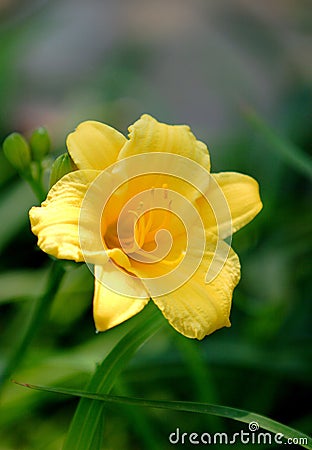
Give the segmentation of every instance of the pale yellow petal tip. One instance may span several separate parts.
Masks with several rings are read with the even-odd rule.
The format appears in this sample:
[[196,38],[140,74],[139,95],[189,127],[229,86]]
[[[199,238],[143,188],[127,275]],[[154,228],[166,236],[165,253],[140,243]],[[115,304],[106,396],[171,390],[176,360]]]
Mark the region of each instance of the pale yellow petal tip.
[[77,248],[77,246],[69,244],[65,242],[60,246],[56,246],[54,241],[46,239],[44,240],[38,240],[38,244],[39,248],[49,255],[53,256],[58,259],[70,260],[74,261],[78,263],[81,262],[85,262],[82,253]]
[[[257,187],[257,194],[258,198],[255,201],[253,208],[250,209],[249,214],[249,221],[247,218],[245,225],[254,220],[256,216],[260,213],[264,206],[261,200],[260,194],[260,190],[259,185],[257,181],[253,179]],[[236,230],[234,226],[234,228],[234,233]],[[246,213],[246,217],[247,215],[249,213]],[[239,228],[241,228],[240,225]]]
[[66,139],[66,142],[74,134],[81,131],[84,131],[85,128],[89,128],[89,127],[97,129],[101,129],[102,127],[109,128],[113,128],[108,125],[104,124],[101,122],[93,120],[88,120],[81,122],[75,127],[73,131],[69,133]]
[[226,319],[226,322],[220,325],[221,324],[219,324],[214,327],[212,327],[208,330],[196,329],[194,330],[194,334],[190,336],[185,336],[188,337],[193,338],[198,340],[202,340],[208,336],[221,329],[225,327],[227,328],[232,326],[229,320],[230,319]]
[[96,122],[89,120],[85,121],[84,121],[78,124],[73,131],[68,134],[66,138],[66,145],[67,149],[70,149],[74,139],[76,139],[77,135],[87,127],[91,126]]
[[41,229],[40,223],[42,215],[42,207],[37,207],[35,206],[30,209],[28,214],[29,214],[30,225],[32,233],[36,236],[39,236]]
[[178,332],[184,336],[191,339],[203,340],[204,338],[225,327],[231,327],[231,323],[228,316],[220,315],[207,325],[208,324],[204,325],[197,320],[190,320],[190,317],[185,317],[185,320],[178,319],[174,318],[172,320],[164,314],[164,311],[162,311],[163,315],[168,321],[171,326]]
[[129,299],[113,293],[112,295],[113,301],[108,297],[100,299],[102,301],[94,301],[93,308],[93,315],[95,326],[97,332],[104,332],[121,324],[140,312],[148,302],[148,299],[136,300],[138,299]]
[[148,123],[158,123],[158,122],[155,118],[150,115],[146,113],[145,113],[141,115],[135,122],[128,126],[128,133],[129,131],[128,137],[129,139],[133,138],[133,136],[135,133],[137,127],[140,126],[144,126],[142,127],[148,126]]
[[113,248],[115,249],[107,250],[107,254],[109,258],[113,260],[117,265],[125,269],[129,269],[131,268],[131,264],[129,259],[127,255],[121,250],[118,248]]
[[179,128],[179,129],[183,129],[188,132],[193,136],[193,134],[189,125],[184,124],[180,124],[176,125],[170,123],[158,121],[156,118],[146,113],[145,113],[141,115],[139,119],[128,127],[131,136],[137,125],[138,126],[147,126],[153,124],[155,125],[169,127],[174,129]]
[[36,224],[38,219],[37,218],[37,211],[38,207],[33,206],[29,211],[29,218],[32,232],[35,234],[36,234],[33,230]]
[[141,115],[139,120],[143,120],[155,122],[157,121],[154,117],[146,113],[145,113]]
[[52,212],[49,216],[49,211],[44,207],[32,207],[29,212],[31,230],[34,235],[38,237],[37,245],[44,252],[58,259],[72,260],[76,262],[83,262],[84,260],[81,250],[77,242],[77,235],[70,230],[68,230],[69,234],[68,237],[61,227],[56,225],[51,222],[47,228],[44,227],[50,217],[54,218]]
[[[131,125],[130,124],[129,131],[132,129],[133,125],[140,121],[148,122],[156,124],[163,125],[176,128],[184,129],[193,135],[193,134],[189,125],[185,124],[173,124],[165,122],[160,122],[154,117],[146,113],[142,114],[138,120],[138,121]],[[201,143],[204,145],[206,144]]]
[[255,191],[257,196],[255,207],[255,210],[257,210],[257,214],[262,210],[263,206],[263,205],[260,194],[260,186],[258,181],[254,178],[247,175],[242,175],[250,179],[251,183],[253,183],[255,187]]
[[103,312],[100,308],[96,308],[96,306],[94,302],[93,305],[93,318],[95,326],[97,332],[104,332],[112,328],[122,322],[121,321],[115,320],[114,320],[112,311],[111,317],[108,311]]
[[96,320],[94,316],[94,318],[95,330],[96,334],[107,331],[107,330],[111,328],[112,327],[109,327],[102,325],[98,322]]
[[132,310],[132,308],[126,307],[122,310],[119,304],[115,309],[113,304],[111,307],[111,312],[109,309],[109,304],[107,304],[104,312],[99,309],[98,311],[94,308],[93,312],[93,316],[95,327],[97,332],[104,332],[117,326],[121,324],[130,318],[134,315],[140,311],[136,310]]
[[79,169],[93,169],[104,170],[116,161],[119,152],[125,143],[127,138],[117,130],[110,126],[101,122],[93,120],[89,120],[80,123],[73,132],[72,132],[67,136],[66,143],[71,158]]

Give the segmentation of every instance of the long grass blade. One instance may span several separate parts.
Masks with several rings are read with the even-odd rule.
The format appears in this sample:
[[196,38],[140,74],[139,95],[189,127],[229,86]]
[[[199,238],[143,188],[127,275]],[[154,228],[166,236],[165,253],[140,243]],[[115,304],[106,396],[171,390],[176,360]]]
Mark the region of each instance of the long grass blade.
[[255,130],[259,132],[271,149],[281,156],[286,163],[312,180],[312,159],[298,147],[286,138],[280,135],[267,124],[254,110],[249,107],[243,107],[243,113],[247,120]]
[[267,417],[252,412],[231,407],[194,402],[170,401],[165,401],[149,400],[138,398],[133,398],[94,393],[76,390],[53,387],[47,387],[28,384],[16,383],[29,388],[48,392],[80,397],[104,402],[105,403],[111,403],[136,406],[170,410],[176,411],[197,413],[202,414],[210,414],[232,419],[248,424],[255,423],[260,427],[275,434],[281,433],[285,439],[296,439],[298,444],[307,449],[312,450],[312,439],[304,433],[273,420]]
[[24,354],[43,322],[43,320],[46,316],[49,309],[48,307],[56,293],[65,273],[62,263],[58,261],[53,261],[51,268],[51,273],[46,290],[42,296],[37,299],[31,314],[29,320],[24,329],[21,336],[8,359],[0,375],[0,386],[8,379],[22,360]]

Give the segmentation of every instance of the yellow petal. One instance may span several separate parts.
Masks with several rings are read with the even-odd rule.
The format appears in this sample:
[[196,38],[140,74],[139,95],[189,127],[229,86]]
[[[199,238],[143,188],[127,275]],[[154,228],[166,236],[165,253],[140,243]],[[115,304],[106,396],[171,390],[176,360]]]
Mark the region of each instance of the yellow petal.
[[210,162],[208,150],[206,146],[203,142],[196,140],[189,127],[185,125],[170,125],[159,122],[151,116],[144,114],[139,120],[129,127],[129,139],[118,156],[118,160],[141,153],[158,152],[165,152],[177,154],[191,159],[197,162],[208,170],[210,169]]
[[[127,275],[117,268],[111,261],[103,266],[95,266],[95,288],[93,306],[95,326],[98,331],[104,331],[121,323],[140,312],[149,301],[149,297],[140,279]],[[119,294],[120,290],[127,292],[127,296]]]
[[125,143],[126,139],[122,134],[110,126],[94,121],[85,121],[80,124],[74,132],[68,135],[67,140],[67,146],[71,157],[79,169],[91,169],[102,170],[114,163],[117,159],[118,153]]
[[[46,200],[42,203],[41,207],[32,207],[29,213],[32,231],[38,238],[38,246],[45,252],[57,258],[73,260],[79,262],[84,260],[80,244],[79,227],[80,208],[83,200],[88,188],[99,172],[97,171],[78,171],[80,170],[65,175],[61,180],[54,185],[50,191]],[[92,242],[93,237],[87,230],[83,230],[84,236],[84,241],[88,241]]]
[[251,221],[259,212],[262,208],[262,204],[259,193],[259,184],[251,177],[243,174],[232,172],[223,172],[225,173],[212,174],[212,178],[206,196],[209,201],[209,205],[202,196],[196,200],[202,218],[208,231],[216,233],[217,231],[222,239],[237,231]]
[[[207,284],[205,281],[206,273],[213,258],[214,252],[207,251],[200,266],[192,278],[179,288],[169,294],[154,298],[152,299],[160,309],[169,322],[177,331],[190,338],[202,339],[207,335],[225,326],[230,326],[229,318],[233,291],[240,278],[240,266],[238,257],[232,249],[229,249],[229,254],[227,259],[219,273],[214,280]],[[223,246],[228,245],[223,242]]]
[[121,249],[117,248],[112,248],[114,249],[109,249],[107,250],[107,254],[109,257],[111,259],[119,266],[127,270],[131,268],[131,265],[128,257],[127,256]]
[[[202,259],[205,252],[205,232],[196,223],[192,227],[188,227],[188,235],[184,234],[177,236],[170,236],[171,249],[167,253],[168,243],[169,242],[158,240],[159,248],[159,254],[164,255],[162,258],[150,259],[149,263],[144,262],[144,259],[140,259],[141,253],[130,258],[131,263],[131,267],[128,271],[137,275],[142,281],[146,287],[151,298],[155,298],[171,292],[185,283],[194,273],[197,269]],[[146,258],[148,261],[148,252]]]

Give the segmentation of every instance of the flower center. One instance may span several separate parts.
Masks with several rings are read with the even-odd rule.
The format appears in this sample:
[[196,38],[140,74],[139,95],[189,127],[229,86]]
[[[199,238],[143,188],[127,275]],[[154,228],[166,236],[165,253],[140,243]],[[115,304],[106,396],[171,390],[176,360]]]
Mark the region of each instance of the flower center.
[[121,247],[126,254],[133,259],[143,262],[155,262],[164,258],[170,250],[172,243],[172,239],[168,230],[171,220],[172,215],[171,206],[172,201],[169,197],[167,184],[163,184],[161,188],[153,188],[139,193],[128,201],[122,210],[117,223],[117,235]]

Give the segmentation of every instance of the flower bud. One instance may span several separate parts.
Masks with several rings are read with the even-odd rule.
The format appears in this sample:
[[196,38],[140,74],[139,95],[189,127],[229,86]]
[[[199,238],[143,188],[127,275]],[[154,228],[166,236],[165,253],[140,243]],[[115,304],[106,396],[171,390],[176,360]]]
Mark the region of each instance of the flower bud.
[[70,157],[68,153],[63,153],[65,154],[60,155],[54,162],[51,169],[50,178],[50,188],[59,180],[65,175],[70,172],[77,169],[74,163]]
[[31,154],[29,145],[25,138],[19,133],[15,132],[6,137],[3,143],[3,150],[4,154],[13,167],[20,172],[25,172],[29,168],[31,161]]
[[44,156],[49,152],[50,148],[50,139],[49,135],[47,131],[44,127],[40,127],[35,130],[31,136],[30,140],[30,144],[32,156],[33,161],[41,161]]

